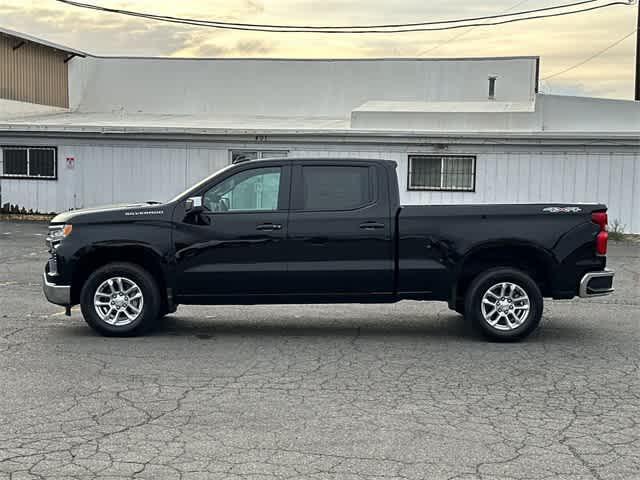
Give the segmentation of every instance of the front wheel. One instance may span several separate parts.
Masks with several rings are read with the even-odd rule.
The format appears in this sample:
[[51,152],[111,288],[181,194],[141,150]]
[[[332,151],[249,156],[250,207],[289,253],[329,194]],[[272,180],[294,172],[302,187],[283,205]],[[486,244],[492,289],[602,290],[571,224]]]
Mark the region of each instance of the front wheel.
[[93,329],[104,335],[113,336],[127,336],[138,335],[148,330],[155,324],[159,314],[161,305],[159,291],[153,277],[145,270],[137,265],[129,263],[110,263],[96,270],[87,280],[82,289],[80,297],[81,310],[85,320]]
[[488,271],[475,278],[468,289],[465,301],[465,312],[468,318],[488,337],[496,340],[509,341],[521,340],[533,332],[541,320],[543,308],[543,299],[539,288],[535,281],[526,273],[520,270],[512,268],[497,268]]

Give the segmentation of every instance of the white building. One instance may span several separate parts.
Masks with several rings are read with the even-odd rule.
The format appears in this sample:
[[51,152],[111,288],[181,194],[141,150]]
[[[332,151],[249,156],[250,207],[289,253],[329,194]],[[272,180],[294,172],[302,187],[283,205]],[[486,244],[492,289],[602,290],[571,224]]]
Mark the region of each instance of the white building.
[[[6,30],[0,32],[8,45],[0,59],[17,71],[15,78],[35,78],[32,92],[16,91],[21,84],[0,74],[0,173],[0,202],[42,212],[59,211],[107,203],[166,199],[232,161],[265,156],[386,158],[397,161],[402,202],[409,204],[545,202],[603,202],[609,204],[611,220],[619,220],[629,232],[640,233],[640,102],[544,95],[538,92],[538,57],[442,59],[291,60],[277,59],[201,59],[98,57]],[[29,54],[24,45],[50,54],[67,67],[47,85],[39,85],[48,78],[37,62],[18,57]],[[56,101],[37,100],[51,90]]]

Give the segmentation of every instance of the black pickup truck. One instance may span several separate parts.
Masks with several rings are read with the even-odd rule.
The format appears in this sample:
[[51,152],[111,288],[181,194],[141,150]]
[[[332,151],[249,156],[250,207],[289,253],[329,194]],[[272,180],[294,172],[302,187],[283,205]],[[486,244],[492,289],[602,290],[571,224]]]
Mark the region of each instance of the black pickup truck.
[[158,318],[176,310],[178,304],[384,303],[410,300],[444,301],[495,340],[521,340],[535,329],[541,319],[544,297],[559,299],[605,295],[613,292],[613,272],[606,269],[607,233],[606,206],[594,204],[565,205],[553,204],[400,206],[395,162],[378,160],[286,159],[250,161],[225,168],[164,204],[155,202],[78,210],[60,214],[52,220],[47,239],[50,255],[44,271],[44,292],[48,300],[67,309],[78,303],[89,326],[105,335],[135,335],[152,327]]

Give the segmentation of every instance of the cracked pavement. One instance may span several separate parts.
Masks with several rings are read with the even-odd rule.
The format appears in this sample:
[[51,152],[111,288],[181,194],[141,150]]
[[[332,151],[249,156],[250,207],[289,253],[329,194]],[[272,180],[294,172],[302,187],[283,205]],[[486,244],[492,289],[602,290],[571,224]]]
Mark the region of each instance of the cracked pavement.
[[44,242],[45,224],[0,222],[0,479],[54,479],[364,479],[640,479],[640,244],[612,244],[608,264],[617,271],[616,295],[587,301],[547,301],[542,327],[522,344],[487,343],[471,332],[462,318],[439,303],[403,302],[393,305],[182,307],[152,336],[127,339],[102,338],[91,332],[76,309],[68,319],[59,308],[46,302],[41,292],[40,277],[46,257]]

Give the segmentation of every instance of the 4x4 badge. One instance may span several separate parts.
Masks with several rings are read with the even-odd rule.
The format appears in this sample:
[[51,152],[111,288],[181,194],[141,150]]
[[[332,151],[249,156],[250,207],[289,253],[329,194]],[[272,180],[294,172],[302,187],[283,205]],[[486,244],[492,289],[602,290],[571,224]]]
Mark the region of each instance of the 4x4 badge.
[[582,211],[583,210],[579,207],[547,207],[542,210],[543,212],[556,213],[577,213]]

